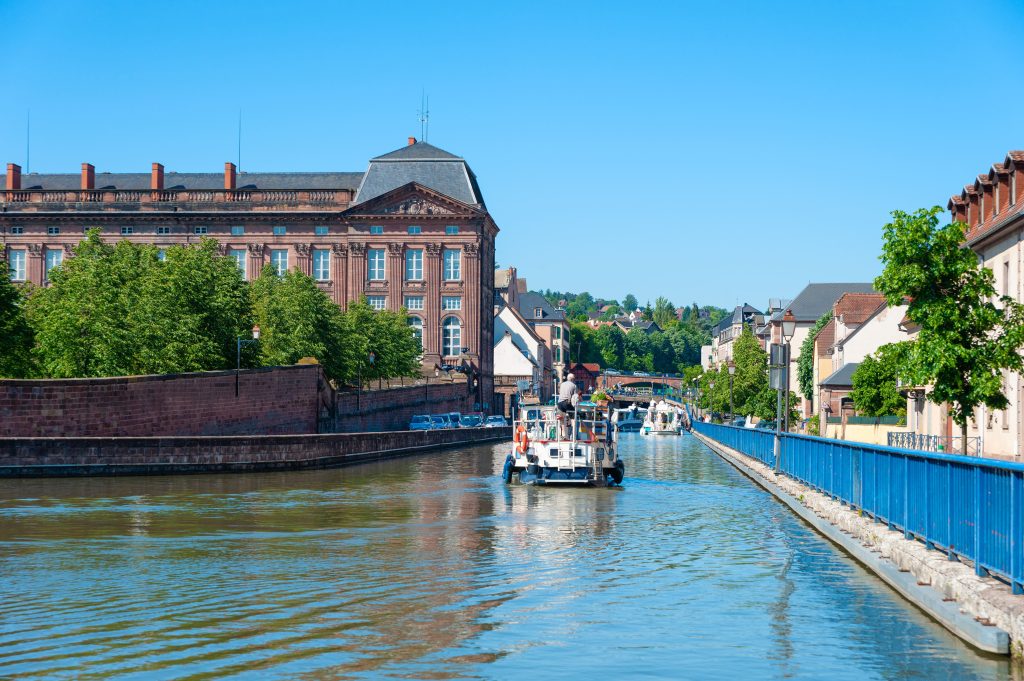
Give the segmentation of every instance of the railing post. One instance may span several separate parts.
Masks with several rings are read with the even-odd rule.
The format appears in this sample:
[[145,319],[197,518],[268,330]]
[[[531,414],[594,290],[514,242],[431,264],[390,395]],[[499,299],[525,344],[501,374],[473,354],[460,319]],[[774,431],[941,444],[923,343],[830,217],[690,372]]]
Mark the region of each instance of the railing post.
[[947,493],[946,506],[947,510],[946,514],[947,522],[946,538],[947,550],[947,558],[951,561],[956,560],[956,558],[953,546],[952,527],[953,484],[952,481],[952,463],[947,461]]
[[975,574],[983,577],[988,575],[988,571],[981,565],[982,551],[982,488],[981,467],[976,465],[974,469],[974,549]]
[[892,494],[893,480],[892,471],[894,458],[892,454],[887,454],[887,469],[886,484],[887,492],[886,507],[887,529],[893,530],[894,526],[893,519]]
[[906,539],[912,539],[913,535],[909,527],[909,464],[910,456],[904,456],[904,469],[903,492],[903,530]]
[[1019,543],[1017,535],[1019,530],[1017,520],[1017,510],[1018,496],[1017,492],[1018,480],[1017,472],[1010,473],[1010,502],[1009,506],[1010,518],[1010,540],[1009,544],[1010,554],[1009,560],[1012,594],[1023,594],[1024,590],[1019,580],[1019,573],[1020,569],[1018,558]]

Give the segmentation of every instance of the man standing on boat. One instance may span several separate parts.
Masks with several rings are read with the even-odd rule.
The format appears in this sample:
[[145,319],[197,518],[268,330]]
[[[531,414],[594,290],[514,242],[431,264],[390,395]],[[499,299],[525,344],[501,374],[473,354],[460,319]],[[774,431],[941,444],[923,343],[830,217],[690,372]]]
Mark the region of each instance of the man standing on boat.
[[[570,372],[559,386],[559,398],[557,404],[558,410],[567,417],[569,413],[574,413],[576,404],[578,401],[577,387],[574,381],[574,375]],[[571,429],[571,424],[566,423],[567,426]]]

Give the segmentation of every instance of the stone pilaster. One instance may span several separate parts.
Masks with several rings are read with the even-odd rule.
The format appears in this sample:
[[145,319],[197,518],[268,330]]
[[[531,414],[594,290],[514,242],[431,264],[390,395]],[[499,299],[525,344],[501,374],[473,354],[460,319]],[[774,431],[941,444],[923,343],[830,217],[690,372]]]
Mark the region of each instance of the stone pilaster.
[[356,242],[349,245],[348,269],[349,279],[348,294],[349,300],[359,300],[364,294],[364,290],[366,282],[366,252],[367,248],[365,243]]
[[389,283],[388,294],[388,309],[392,311],[398,311],[403,304],[402,294],[404,275],[404,243],[389,243],[387,247],[387,259],[386,272]]
[[438,361],[441,355],[441,327],[440,293],[442,281],[441,244],[432,243],[425,245],[425,281],[426,285],[424,311],[424,349],[425,359],[428,355]]
[[299,271],[308,276],[312,276],[312,261],[311,254],[312,250],[310,245],[306,244],[297,244],[293,247],[296,253],[296,265]]
[[261,273],[265,262],[264,258],[265,249],[263,244],[253,243],[247,244],[248,256],[248,260],[247,275],[250,281],[257,279]]
[[464,323],[465,327],[463,345],[469,348],[468,353],[478,367],[481,348],[481,332],[480,322],[481,316],[480,283],[481,274],[479,250],[478,243],[467,243],[462,248],[464,292],[465,302]]
[[38,286],[42,286],[44,282],[44,275],[43,246],[40,244],[27,244],[27,251],[26,274],[26,280]]
[[331,270],[333,285],[333,290],[334,302],[344,309],[349,301],[348,270],[348,249],[346,245],[341,243],[335,243],[331,245],[332,259]]

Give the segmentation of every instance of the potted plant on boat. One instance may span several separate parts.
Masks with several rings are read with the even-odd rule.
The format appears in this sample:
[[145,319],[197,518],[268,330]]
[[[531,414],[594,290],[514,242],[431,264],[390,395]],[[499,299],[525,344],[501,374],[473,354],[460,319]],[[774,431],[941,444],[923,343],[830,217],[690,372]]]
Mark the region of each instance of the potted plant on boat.
[[591,399],[596,405],[601,406],[606,406],[609,404],[610,398],[608,394],[602,389],[599,389],[591,395]]

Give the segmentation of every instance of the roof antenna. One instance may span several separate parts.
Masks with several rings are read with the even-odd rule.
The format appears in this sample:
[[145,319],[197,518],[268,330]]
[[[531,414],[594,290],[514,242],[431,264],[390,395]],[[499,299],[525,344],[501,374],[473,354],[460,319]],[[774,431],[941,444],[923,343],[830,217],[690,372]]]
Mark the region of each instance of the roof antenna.
[[26,114],[26,174],[30,174],[31,170],[30,169],[30,108]]
[[421,140],[425,142],[427,141],[429,133],[429,97],[425,95],[425,90],[423,90],[421,94],[421,107],[419,113],[419,117],[421,125]]
[[242,128],[242,111],[243,110],[239,109],[238,119],[237,142],[237,169],[240,174],[241,171],[241,142],[242,136],[241,132]]

